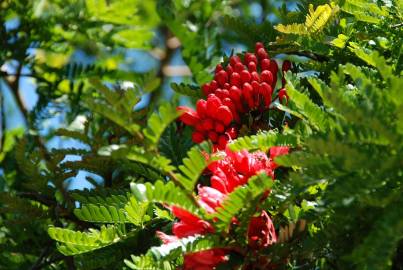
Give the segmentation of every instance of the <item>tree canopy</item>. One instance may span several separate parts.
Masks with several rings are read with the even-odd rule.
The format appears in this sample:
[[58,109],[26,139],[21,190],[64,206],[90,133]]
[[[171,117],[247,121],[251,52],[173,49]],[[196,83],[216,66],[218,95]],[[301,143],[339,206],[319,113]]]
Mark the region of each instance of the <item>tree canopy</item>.
[[158,0],[77,0],[0,0],[0,269],[343,269],[403,269],[403,119],[402,72],[403,2],[399,0],[282,1]]

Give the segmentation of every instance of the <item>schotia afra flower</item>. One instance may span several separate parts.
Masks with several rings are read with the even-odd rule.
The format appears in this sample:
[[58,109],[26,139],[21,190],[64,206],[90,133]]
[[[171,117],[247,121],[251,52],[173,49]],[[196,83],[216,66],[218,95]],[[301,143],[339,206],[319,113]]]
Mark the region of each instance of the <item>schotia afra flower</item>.
[[[279,75],[279,68],[276,60],[270,58],[263,44],[259,42],[255,44],[255,53],[246,52],[243,56],[234,55],[230,57],[227,65],[219,64],[216,66],[214,78],[211,82],[207,83],[202,86],[202,91],[207,99],[199,99],[196,104],[196,111],[186,106],[179,106],[177,110],[182,113],[179,119],[186,125],[193,127],[192,141],[196,144],[208,139],[212,142],[217,150],[223,150],[229,141],[238,137],[241,117],[243,114],[256,110],[263,111],[269,109],[273,99],[273,93],[277,83],[277,79]],[[288,103],[288,96],[285,91],[283,74],[291,68],[291,61],[285,60],[282,67],[283,88],[279,91],[278,95],[280,102]]]
[[[207,213],[212,214],[220,207],[230,192],[236,188],[247,183],[249,179],[253,176],[263,172],[270,176],[274,179],[274,170],[279,166],[273,161],[276,156],[287,154],[290,149],[285,146],[279,147],[272,147],[269,152],[269,157],[263,152],[259,151],[251,153],[245,151],[233,152],[227,147],[224,152],[219,153],[225,155],[222,159],[211,162],[207,169],[211,172],[211,186],[198,186],[198,193],[197,200],[199,204]],[[157,232],[157,236],[161,239],[164,244],[175,243],[181,238],[214,233],[214,228],[212,224],[181,208],[174,206],[170,207],[173,214],[178,220],[173,224],[172,229],[173,235],[168,235],[162,232]],[[248,227],[247,234],[248,244],[251,249],[257,249],[264,248],[277,242],[277,238],[274,226],[268,214],[264,210],[260,215],[256,217],[251,217]],[[183,269],[214,269],[219,264],[228,260],[227,250],[222,248],[216,248],[197,252],[185,254]]]

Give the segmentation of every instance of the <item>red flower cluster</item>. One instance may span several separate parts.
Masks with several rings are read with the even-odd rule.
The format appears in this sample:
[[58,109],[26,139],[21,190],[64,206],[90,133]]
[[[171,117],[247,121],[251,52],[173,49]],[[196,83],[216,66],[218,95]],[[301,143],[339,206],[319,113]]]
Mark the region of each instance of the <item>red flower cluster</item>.
[[266,154],[260,151],[250,153],[246,150],[238,152],[233,152],[227,149],[225,158],[214,162],[209,165],[209,169],[213,174],[211,178],[211,186],[215,189],[225,194],[232,192],[237,187],[246,183],[250,177],[262,172],[274,178],[274,169],[278,166],[272,161],[276,156],[288,153],[288,147],[272,147],[270,150],[270,158],[268,158]]
[[[198,186],[198,199],[199,205],[205,209],[208,213],[214,213],[218,207],[220,207],[227,195],[237,187],[246,184],[250,177],[260,173],[264,172],[274,178],[274,169],[278,166],[272,161],[276,156],[288,153],[289,147],[272,147],[270,150],[270,158],[263,152],[259,152],[250,153],[246,151],[232,152],[227,148],[223,159],[211,163],[208,168],[212,172],[211,181],[211,187],[207,186]],[[166,235],[158,231],[158,235],[164,243],[172,243],[184,237],[214,233],[214,228],[210,223],[178,207],[171,207],[172,213],[180,220],[173,225],[172,231],[174,236]],[[256,249],[266,247],[276,242],[277,240],[273,224],[267,213],[263,211],[259,217],[252,217],[248,229],[248,242],[251,248]],[[219,264],[227,260],[225,249],[216,248],[209,250],[187,254],[184,256],[184,269],[195,269],[204,270],[213,269]]]
[[[195,143],[199,143],[206,139],[210,139],[215,144],[217,148],[223,150],[229,140],[236,138],[238,135],[238,128],[241,114],[257,109],[262,110],[269,109],[272,99],[273,92],[277,82],[278,67],[277,63],[274,59],[270,59],[262,43],[258,42],[255,48],[255,53],[244,53],[243,61],[239,56],[232,56],[226,67],[219,63],[216,67],[214,80],[203,85],[202,89],[208,100],[199,99],[196,105],[196,110],[183,106],[177,107],[182,113],[181,119],[185,124],[194,127],[194,131],[192,135],[192,139]],[[283,74],[291,68],[291,62],[285,60],[282,67]],[[279,98],[282,102],[287,97],[284,88],[279,91]]]
[[262,211],[261,215],[256,217],[252,217],[249,224],[248,229],[248,243],[251,248],[256,249],[267,247],[277,242],[277,238],[274,226],[270,218],[266,212]]
[[234,110],[231,110],[231,101],[227,99],[222,100],[214,95],[210,95],[207,99],[207,101],[202,99],[198,100],[196,104],[196,111],[190,108],[182,106],[178,107],[179,111],[184,112],[179,119],[187,125],[194,127],[195,130],[192,135],[193,142],[200,143],[205,139],[209,139],[220,149],[224,149],[227,143],[230,139],[234,139],[239,135],[237,130],[234,126],[230,126],[236,116],[239,122],[238,115],[236,115]]

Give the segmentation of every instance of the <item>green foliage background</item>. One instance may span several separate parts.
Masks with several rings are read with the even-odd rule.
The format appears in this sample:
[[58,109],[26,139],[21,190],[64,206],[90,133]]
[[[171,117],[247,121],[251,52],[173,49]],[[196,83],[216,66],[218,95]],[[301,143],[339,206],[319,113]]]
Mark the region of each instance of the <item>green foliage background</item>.
[[[280,232],[306,221],[307,227],[286,240],[261,252],[273,261],[284,262],[276,269],[403,269],[403,202],[402,191],[403,159],[402,37],[403,2],[398,0],[370,1],[213,1],[142,1],[134,0],[114,1],[96,0],[66,1],[6,1],[0,1],[0,73],[2,85],[9,90],[25,120],[24,129],[8,129],[3,92],[1,98],[0,269],[174,269],[183,262],[183,253],[230,245],[230,239],[244,240],[242,228],[233,235],[227,236],[231,216],[245,216],[254,208],[253,199],[259,199],[265,188],[272,188],[271,194],[264,204]],[[291,145],[293,153],[275,160],[284,167],[273,184],[263,175],[256,176],[245,188],[235,190],[219,212],[209,216],[195,203],[194,188],[207,164],[199,150],[210,151],[208,142],[194,147],[189,139],[190,131],[176,125],[176,105],[185,100],[193,101],[201,96],[200,85],[210,80],[214,67],[221,59],[225,48],[241,45],[251,51],[256,41],[263,41],[274,58],[292,60],[295,68],[287,74],[288,107],[276,103],[277,110],[287,116],[288,126],[240,138],[231,144],[231,149],[266,150],[275,145]],[[207,220],[216,220],[217,234],[185,239],[176,246],[163,246],[154,235],[156,230],[168,231],[174,218],[162,205],[166,203],[179,206]],[[157,67],[143,72],[126,69],[128,49],[136,49],[153,56]],[[187,66],[183,83],[171,85],[175,93],[167,102],[165,90],[171,80],[168,69],[175,54],[179,52]],[[32,110],[25,108],[20,80],[28,76],[35,81],[38,102]],[[81,171],[91,172],[103,180],[86,177],[96,188],[89,190],[69,190],[69,181]],[[49,149],[48,144],[53,138],[71,138],[83,143],[84,148]],[[57,129],[46,129],[44,123],[58,112],[58,108],[64,108],[63,124]],[[240,260],[233,253],[227,269],[239,269],[241,263],[257,264],[250,253]],[[94,65],[71,61],[78,50],[94,58]],[[146,94],[151,97],[147,106],[133,109]],[[7,28],[6,23],[17,18],[16,28]],[[79,117],[85,117],[85,124],[76,124]],[[128,87],[122,82],[134,82]],[[65,157],[77,156],[73,161]],[[13,65],[12,71],[4,65]]]

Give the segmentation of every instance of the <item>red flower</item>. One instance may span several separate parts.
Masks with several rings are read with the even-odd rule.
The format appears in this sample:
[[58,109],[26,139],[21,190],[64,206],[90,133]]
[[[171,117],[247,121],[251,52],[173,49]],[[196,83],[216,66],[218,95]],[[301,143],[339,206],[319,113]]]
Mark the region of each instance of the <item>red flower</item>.
[[186,124],[186,125],[193,126],[197,124],[200,120],[198,113],[194,110],[188,107],[184,106],[180,106],[176,108],[178,109],[177,110],[182,113],[180,117],[180,120]]
[[211,224],[203,220],[183,209],[173,206],[172,208],[172,212],[180,221],[173,224],[172,231],[175,236],[179,238],[196,235],[197,234],[201,234],[201,235],[214,232],[214,229]]
[[273,169],[277,168],[278,166],[274,161],[275,157],[282,155],[288,154],[289,152],[289,147],[287,146],[278,146],[274,147],[271,147],[270,150],[270,157],[272,160],[272,165]]
[[[222,249],[216,248],[212,249],[193,253],[186,254],[184,257],[184,269],[191,270],[197,269],[202,270],[213,269],[219,264],[226,261],[227,257],[225,255],[225,251]],[[161,239],[164,244],[169,244],[177,242],[179,239],[178,237],[166,234],[160,231],[157,231],[156,234]]]
[[168,235],[160,231],[157,231],[156,234],[158,238],[160,238],[163,243],[164,244],[168,244],[177,242],[180,239],[177,237],[172,235]]
[[283,104],[284,102],[287,106],[288,103],[288,100],[289,98],[286,92],[286,89],[285,88],[281,88],[279,91],[278,95],[279,101]]
[[273,165],[271,161],[265,153],[258,151],[250,154],[248,151],[232,152],[227,147],[226,155],[223,159],[211,163],[208,168],[213,174],[211,178],[211,186],[222,193],[226,194],[232,192],[237,187],[246,183],[249,178],[259,173],[264,172],[268,175],[274,177],[273,169]]
[[[214,80],[202,86],[202,91],[206,96],[206,100],[201,99],[197,101],[196,107],[196,111],[186,107],[178,107],[178,109],[184,112],[179,119],[186,124],[195,128],[192,138],[193,142],[200,143],[204,140],[210,139],[214,145],[214,150],[224,150],[228,142],[238,136],[238,130],[240,126],[241,114],[255,110],[261,111],[270,109],[272,101],[272,95],[275,89],[279,70],[277,62],[270,58],[263,44],[258,42],[255,47],[255,53],[244,53],[243,60],[237,55],[231,57],[229,62],[225,67],[223,63],[216,66]],[[288,100],[288,97],[284,90],[279,90],[279,101]],[[282,67],[283,72],[287,70],[291,67],[291,62],[285,61]],[[229,133],[227,129],[234,129],[236,132]]]
[[228,260],[223,249],[216,248],[212,249],[193,253],[186,254],[184,257],[184,270],[213,270],[219,264],[224,262]]
[[[158,231],[156,232],[157,236],[161,239],[164,244],[176,243],[181,238],[201,234],[201,235],[214,232],[213,227],[207,222],[180,208],[173,206],[171,209],[173,213],[180,221],[173,224],[172,230],[175,235],[166,235],[165,233]],[[208,250],[186,254],[184,257],[184,264],[183,269],[188,270],[201,270],[214,269],[219,264],[227,260],[224,249],[215,248]],[[201,199],[200,199],[202,207],[207,206],[206,210],[213,209],[221,203],[224,195],[213,189],[207,187],[199,188]]]
[[270,218],[267,213],[263,211],[260,216],[251,218],[248,228],[248,243],[251,248],[256,249],[267,247],[277,242],[277,238],[274,226]]
[[[198,100],[196,104],[196,111],[190,108],[184,106],[180,106],[176,109],[182,113],[179,119],[186,125],[194,127],[194,131],[192,135],[192,141],[195,143],[200,143],[205,140],[210,139],[214,144],[216,149],[220,150],[225,149],[227,142],[231,139],[236,138],[238,132],[236,127],[232,126],[233,121],[239,122],[239,116],[236,109],[236,104],[229,98],[230,94],[228,90],[216,89],[215,93],[209,94],[207,100]],[[211,85],[206,85],[203,89],[211,87]]]
[[211,187],[200,187],[199,185],[198,190],[199,200],[199,204],[209,213],[214,213],[216,208],[219,207],[225,198],[226,197],[223,193],[216,189]]

